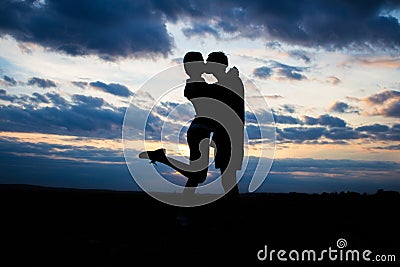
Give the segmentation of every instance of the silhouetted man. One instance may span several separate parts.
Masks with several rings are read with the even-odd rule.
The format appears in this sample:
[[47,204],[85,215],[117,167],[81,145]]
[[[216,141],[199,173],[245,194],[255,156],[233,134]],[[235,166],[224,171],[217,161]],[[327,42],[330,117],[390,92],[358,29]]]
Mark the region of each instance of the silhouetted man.
[[238,71],[235,67],[226,72],[228,65],[228,57],[222,52],[213,52],[208,55],[206,66],[206,72],[214,75],[219,81],[211,85],[210,97],[215,99],[221,103],[218,113],[215,119],[219,121],[218,125],[215,129],[212,139],[216,145],[215,167],[220,169],[222,177],[222,184],[225,191],[232,196],[238,196],[239,192],[236,179],[236,172],[241,169],[243,160],[244,153],[243,149],[244,143],[244,115],[245,111],[244,92],[244,87],[239,75]]

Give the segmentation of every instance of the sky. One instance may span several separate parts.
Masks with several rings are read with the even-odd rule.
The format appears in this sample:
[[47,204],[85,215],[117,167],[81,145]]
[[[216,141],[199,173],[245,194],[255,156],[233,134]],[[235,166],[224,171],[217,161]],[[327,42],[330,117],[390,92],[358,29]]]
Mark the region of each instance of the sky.
[[[123,153],[122,130],[125,113],[128,106],[138,123],[146,114],[142,104],[151,97],[143,87],[152,77],[181,63],[186,51],[200,51],[205,58],[211,51],[223,51],[229,56],[229,67],[236,66],[241,74],[254,84],[261,95],[251,103],[258,103],[258,117],[273,115],[276,141],[273,151],[269,148],[274,158],[271,171],[257,192],[298,192],[315,193],[349,191],[372,193],[379,189],[400,191],[400,1],[248,1],[128,1],[122,0],[104,1],[0,0],[0,183],[120,190],[141,190],[128,170]],[[171,155],[187,155],[185,132],[194,113],[190,103],[179,94],[183,89],[178,90],[160,102],[151,129],[157,131],[159,121],[166,120],[166,113],[173,111],[168,118],[171,128],[166,127],[166,144]],[[249,164],[239,185],[241,192],[246,192],[255,166],[259,137],[253,126],[249,112],[245,128],[249,139]],[[141,159],[132,159],[136,175],[151,177],[154,167]],[[175,183],[184,183],[184,179],[164,166],[155,166]],[[139,153],[135,144],[144,138],[139,129],[132,141],[132,151]],[[177,135],[181,151],[174,150]],[[218,171],[210,168],[210,180]],[[186,77],[182,75],[177,77],[184,83]],[[158,147],[158,142],[150,143],[152,147]]]

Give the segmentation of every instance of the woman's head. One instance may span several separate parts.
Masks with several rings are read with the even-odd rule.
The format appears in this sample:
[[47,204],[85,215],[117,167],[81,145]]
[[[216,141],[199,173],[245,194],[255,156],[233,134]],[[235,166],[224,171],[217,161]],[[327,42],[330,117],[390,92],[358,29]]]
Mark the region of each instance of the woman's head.
[[[204,59],[201,53],[199,52],[192,51],[187,53],[186,53],[183,60],[184,66],[186,72],[190,77],[195,76],[200,76],[203,72],[204,74],[204,68],[205,64],[204,63]],[[186,64],[189,63],[191,64]]]

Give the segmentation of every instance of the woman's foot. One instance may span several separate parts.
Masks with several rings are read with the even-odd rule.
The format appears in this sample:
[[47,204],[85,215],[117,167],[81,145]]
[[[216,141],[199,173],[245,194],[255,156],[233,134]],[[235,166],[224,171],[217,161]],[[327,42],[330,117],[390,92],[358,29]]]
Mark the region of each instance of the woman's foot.
[[142,152],[139,154],[139,158],[145,159],[149,159],[151,160],[150,163],[155,164],[156,161],[161,162],[165,159],[166,159],[166,154],[165,156],[166,150],[163,148],[158,149],[153,151],[148,151]]

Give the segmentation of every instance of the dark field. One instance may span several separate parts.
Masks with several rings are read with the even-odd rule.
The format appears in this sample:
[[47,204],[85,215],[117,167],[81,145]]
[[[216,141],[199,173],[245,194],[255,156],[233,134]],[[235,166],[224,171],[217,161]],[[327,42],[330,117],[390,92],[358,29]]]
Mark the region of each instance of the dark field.
[[[238,264],[245,266],[261,265],[265,266],[282,265],[277,259],[261,262],[257,260],[257,252],[267,244],[269,250],[295,250],[311,249],[318,251],[330,248],[337,249],[336,242],[340,237],[348,240],[346,249],[371,250],[374,254],[394,254],[397,262],[369,262],[373,265],[393,266],[400,261],[399,248],[399,213],[400,196],[399,192],[388,192],[380,191],[373,195],[362,195],[354,193],[324,194],[319,195],[297,194],[254,194],[242,195],[238,201],[226,200],[222,199],[209,205],[193,208],[179,208],[160,203],[144,193],[45,188],[19,185],[0,185],[1,212],[0,255],[0,266],[40,266],[44,265],[61,266],[157,266],[161,264],[168,266],[180,265],[189,266],[214,266],[218,264]],[[188,216],[189,222],[186,226],[178,223],[177,217],[180,213]],[[323,264],[340,265],[339,260],[332,262],[326,257]],[[365,264],[361,259],[356,265]],[[309,264],[317,265],[312,262],[302,262]]]

